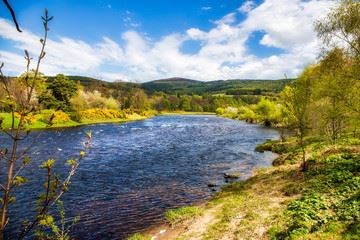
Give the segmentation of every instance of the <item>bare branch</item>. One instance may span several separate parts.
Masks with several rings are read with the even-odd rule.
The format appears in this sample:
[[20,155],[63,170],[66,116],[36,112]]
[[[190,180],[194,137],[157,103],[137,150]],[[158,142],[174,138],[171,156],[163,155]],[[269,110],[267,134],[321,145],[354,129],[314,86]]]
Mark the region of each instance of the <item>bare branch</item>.
[[3,2],[4,2],[12,17],[12,19],[15,25],[18,32],[22,32],[22,30],[21,30],[17,21],[15,13],[11,6],[8,2],[7,0],[3,0]]

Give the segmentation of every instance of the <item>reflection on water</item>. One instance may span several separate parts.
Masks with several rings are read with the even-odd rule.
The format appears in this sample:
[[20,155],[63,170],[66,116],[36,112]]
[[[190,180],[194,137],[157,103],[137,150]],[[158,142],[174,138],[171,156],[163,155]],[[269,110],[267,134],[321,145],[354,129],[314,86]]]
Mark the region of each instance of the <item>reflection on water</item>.
[[[251,175],[252,168],[270,165],[274,156],[270,153],[254,153],[255,146],[265,140],[278,137],[278,133],[274,130],[214,116],[159,116],[144,121],[121,124],[104,124],[57,130],[40,131],[41,135],[33,149],[34,160],[24,174],[31,180],[17,195],[17,203],[11,207],[11,225],[19,227],[20,219],[31,216],[38,190],[45,178],[45,173],[38,168],[39,163],[50,156],[58,161],[56,168],[62,176],[68,168],[64,162],[75,155],[80,149],[85,136],[84,132],[91,130],[93,134],[93,146],[74,178],[69,192],[65,194],[63,199],[68,218],[80,214],[82,220],[73,228],[78,239],[121,239],[131,233],[143,230],[163,221],[162,214],[167,209],[204,201],[210,197],[212,192],[207,185],[211,183],[224,184],[223,172],[241,172],[243,180]],[[7,236],[13,235],[16,231],[13,226]],[[4,141],[2,135],[0,140]]]

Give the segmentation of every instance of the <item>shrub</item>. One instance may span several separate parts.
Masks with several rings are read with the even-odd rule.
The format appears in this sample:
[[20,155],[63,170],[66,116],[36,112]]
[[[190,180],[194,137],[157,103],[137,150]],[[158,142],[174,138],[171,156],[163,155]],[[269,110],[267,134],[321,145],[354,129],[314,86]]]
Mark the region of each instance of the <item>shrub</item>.
[[55,111],[53,114],[52,122],[53,124],[57,124],[67,122],[71,120],[70,116],[66,113],[61,110],[57,110],[59,111]]
[[118,110],[107,109],[95,108],[91,108],[93,109],[89,109],[82,111],[79,112],[80,118],[82,121],[85,120],[103,120],[112,119],[125,118],[125,116],[123,112]]
[[224,112],[224,108],[220,107],[216,109],[216,114],[219,115],[223,115],[225,111]]

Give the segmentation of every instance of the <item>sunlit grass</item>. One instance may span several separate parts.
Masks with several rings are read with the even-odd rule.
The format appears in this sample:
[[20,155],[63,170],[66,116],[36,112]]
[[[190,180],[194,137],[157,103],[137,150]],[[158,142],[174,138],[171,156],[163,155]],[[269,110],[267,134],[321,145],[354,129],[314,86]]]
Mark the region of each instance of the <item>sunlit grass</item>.
[[176,209],[167,210],[164,215],[165,215],[166,220],[173,226],[179,225],[180,224],[191,220],[201,215],[202,213],[202,208],[201,208],[197,206],[187,206],[183,207]]

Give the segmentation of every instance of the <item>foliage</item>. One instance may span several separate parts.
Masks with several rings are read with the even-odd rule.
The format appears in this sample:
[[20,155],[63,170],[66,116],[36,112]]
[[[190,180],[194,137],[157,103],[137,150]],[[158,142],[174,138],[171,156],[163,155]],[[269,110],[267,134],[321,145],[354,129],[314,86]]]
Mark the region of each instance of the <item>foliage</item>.
[[281,113],[280,110],[280,105],[279,105],[274,102],[264,98],[261,98],[257,105],[256,106],[256,111],[260,117],[260,121],[266,126],[271,126],[276,124],[281,121],[280,120]]
[[82,121],[85,120],[98,120],[117,119],[122,119],[126,117],[124,113],[122,111],[118,110],[107,109],[93,108],[94,109],[89,109],[82,111],[79,112],[80,117]]
[[[36,110],[38,106],[37,99],[39,92],[44,91],[46,84],[45,79],[39,70],[41,61],[46,56],[45,47],[47,40],[47,36],[49,29],[48,24],[53,18],[48,15],[48,11],[45,9],[45,14],[42,18],[45,33],[43,38],[40,39],[41,48],[40,53],[37,59],[36,68],[31,71],[29,67],[33,58],[29,54],[25,49],[26,72],[18,78],[11,78],[5,77],[2,71],[4,64],[2,63],[0,67],[0,75],[4,92],[1,99],[4,107],[10,113],[2,114],[1,129],[9,138],[9,149],[1,147],[0,159],[5,169],[3,181],[6,182],[0,184],[2,193],[1,200],[0,233],[0,238],[3,239],[3,235],[9,225],[14,224],[9,217],[10,208],[16,199],[16,194],[21,193],[21,190],[14,191],[14,188],[19,188],[27,182],[27,179],[21,175],[30,162],[31,146],[36,142],[36,138],[29,137],[29,127],[39,122],[39,116],[42,116]],[[30,234],[35,233],[38,239],[49,239],[49,229],[57,239],[69,239],[69,231],[65,227],[64,212],[61,205],[60,216],[62,224],[62,229],[57,227],[55,218],[52,214],[51,209],[56,203],[60,204],[59,200],[68,189],[72,177],[78,169],[87,149],[90,147],[91,133],[87,133],[87,140],[84,144],[84,148],[72,162],[69,169],[68,174],[63,181],[54,171],[55,159],[48,159],[39,166],[46,171],[46,180],[44,184],[44,191],[39,197],[37,203],[36,213],[32,221],[24,221],[24,227],[18,235],[18,239],[23,239]],[[69,121],[69,116],[65,113],[61,111],[54,111],[50,118],[50,122],[54,121],[58,123]],[[60,93],[52,89],[56,93],[61,95],[53,95],[59,98],[58,101],[63,101],[67,107],[66,91]],[[25,139],[29,139],[30,144],[24,148],[20,143]],[[66,81],[65,76],[58,76],[56,81]]]
[[185,221],[189,221],[201,215],[202,213],[201,208],[194,206],[187,206],[183,207],[176,209],[167,210],[165,213],[165,217],[168,222],[173,226],[175,226],[185,222]]
[[50,124],[58,124],[70,121],[70,116],[61,110],[57,110],[59,111],[55,111],[52,115],[50,120],[49,118]]
[[326,44],[331,47],[336,46],[344,46],[344,42],[347,51],[353,55],[359,57],[360,55],[360,4],[358,1],[350,0],[342,0],[339,5],[324,18],[316,22],[316,28],[318,35],[323,41]]
[[316,231],[326,231],[334,224],[341,222],[342,225],[351,226],[357,223],[360,219],[360,200],[359,196],[360,186],[360,179],[358,175],[360,168],[358,153],[356,155],[345,153],[339,155],[335,154],[321,159],[312,165],[306,175],[306,186],[302,191],[304,195],[299,199],[292,201],[288,206],[287,213],[290,219],[289,226],[287,231],[290,236],[295,236],[307,234]]
[[38,97],[40,103],[42,104],[43,108],[50,109],[62,110],[67,111],[71,110],[70,105],[70,100],[72,96],[76,93],[76,84],[64,75],[59,73],[54,79],[50,80],[46,86],[46,90],[42,91],[42,92]]
[[150,236],[145,235],[137,233],[135,234],[134,234],[127,239],[130,240],[152,240],[152,237]]

